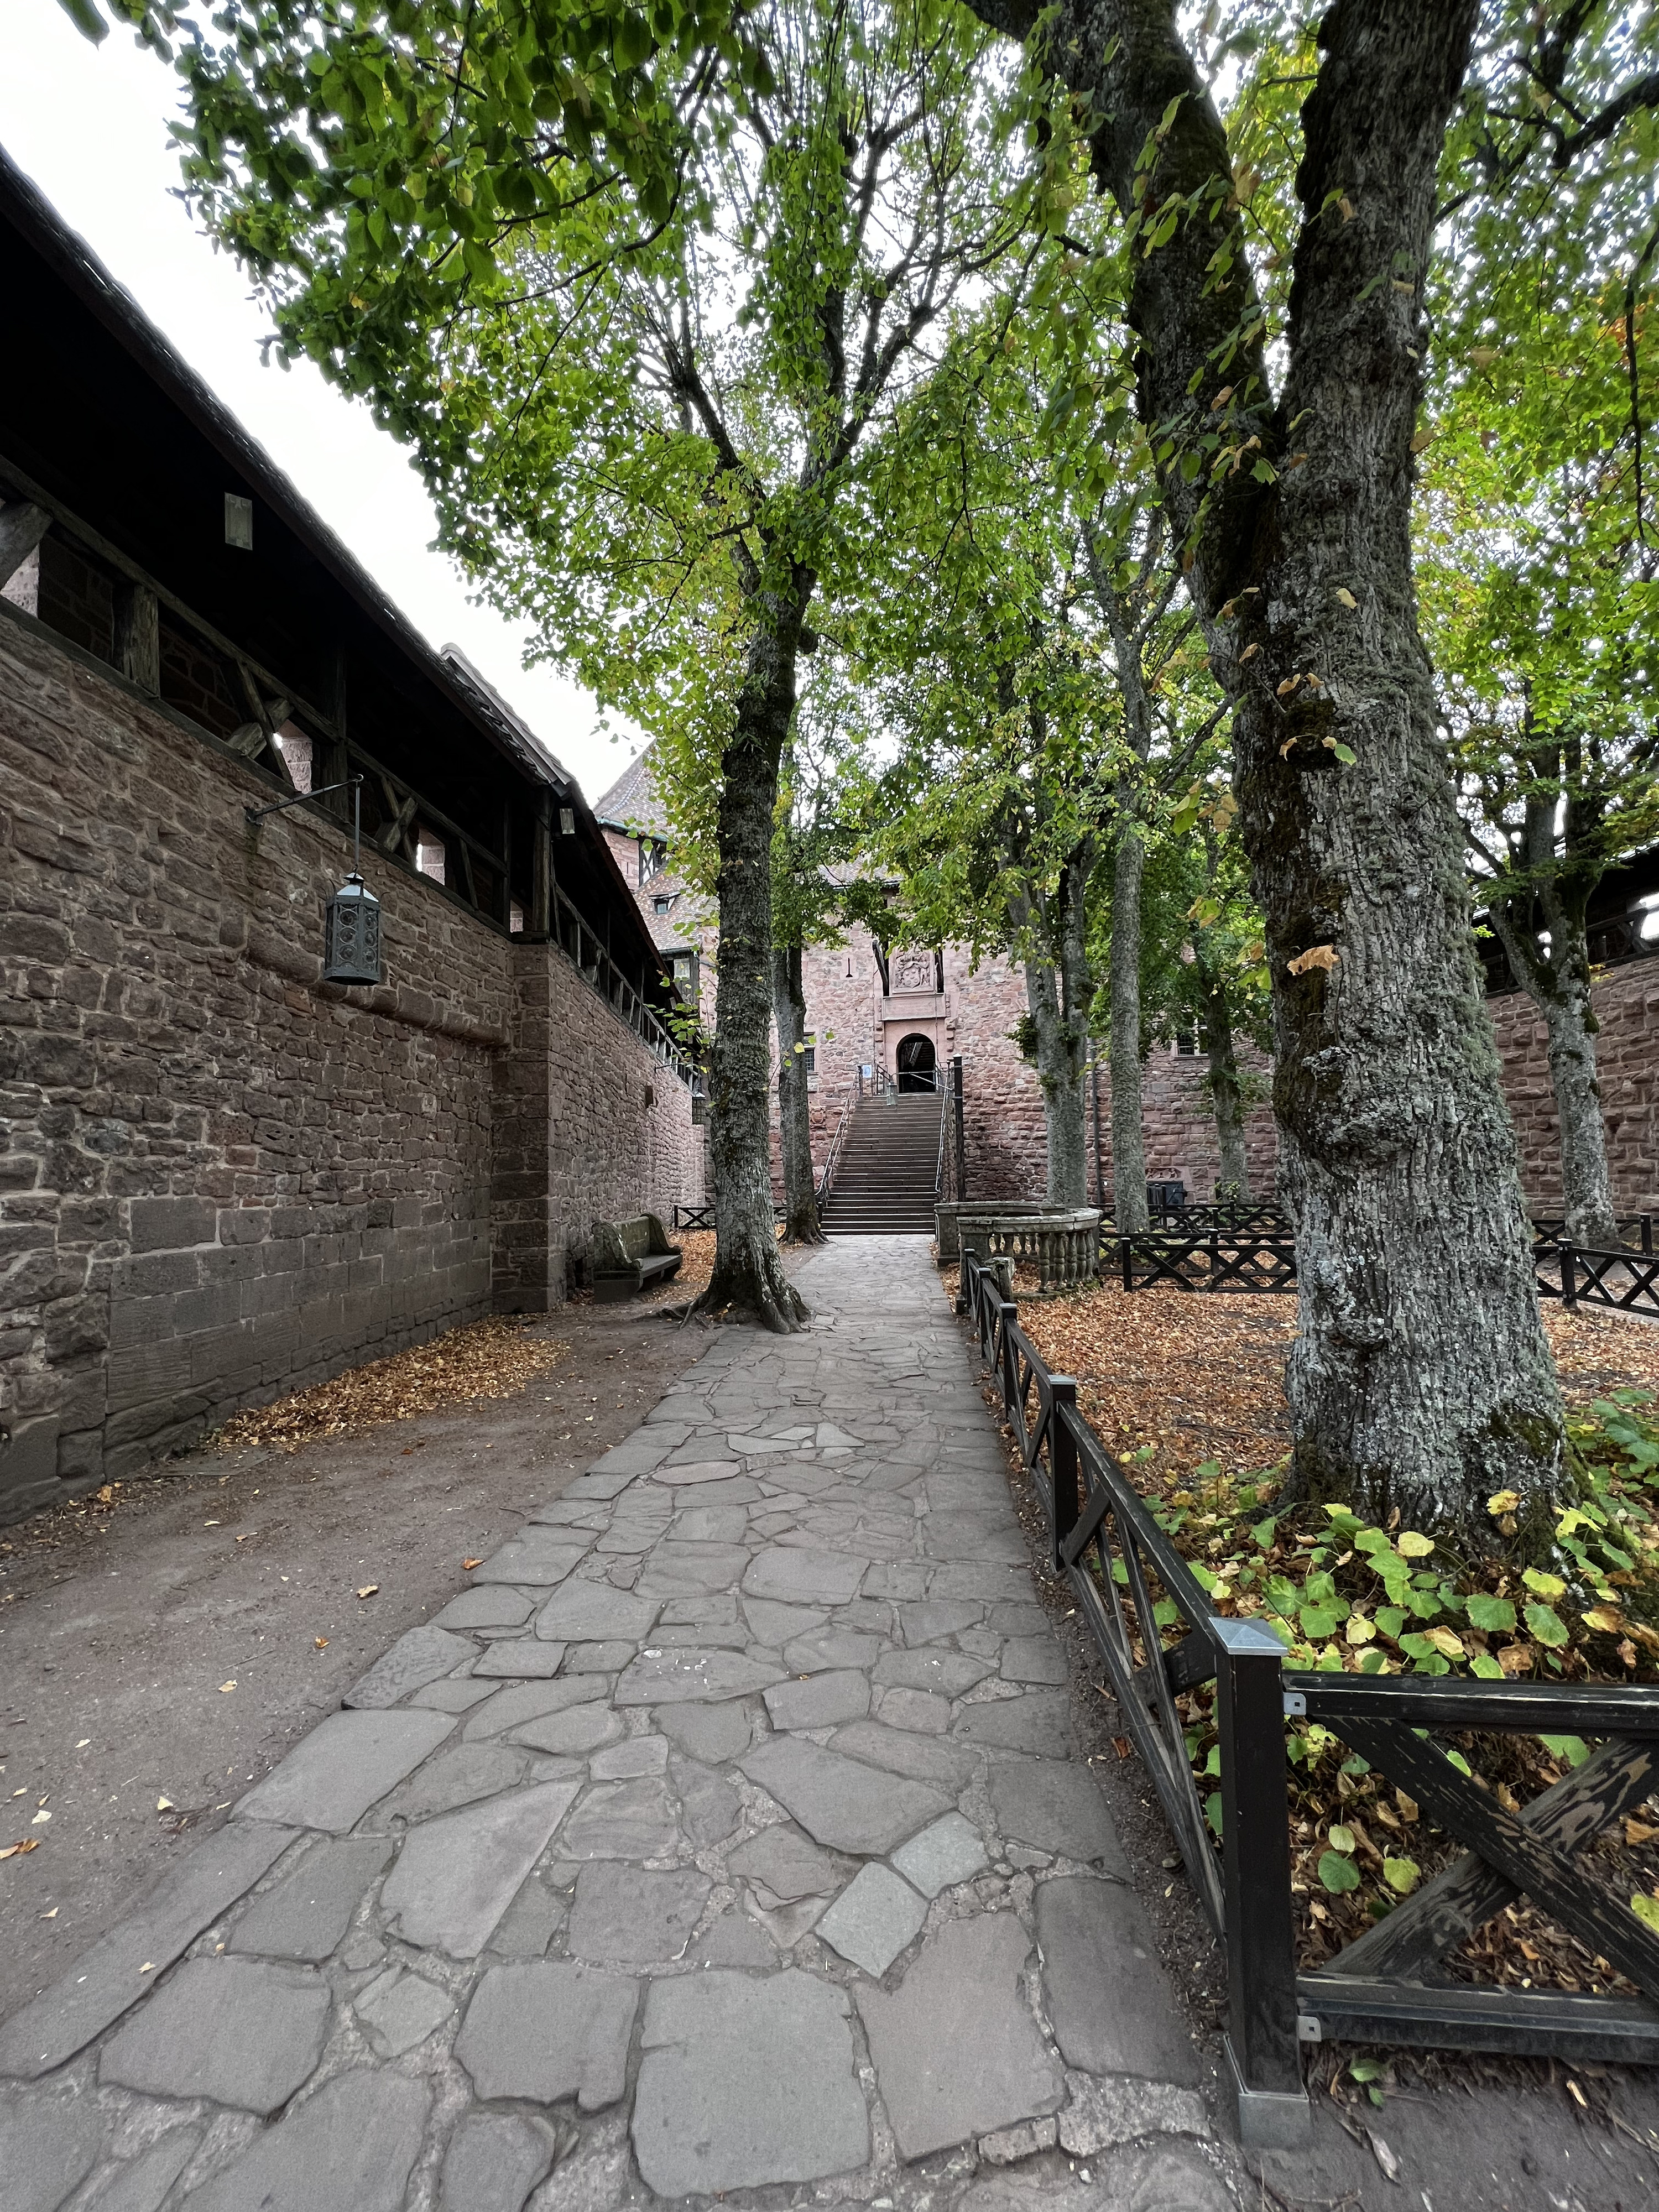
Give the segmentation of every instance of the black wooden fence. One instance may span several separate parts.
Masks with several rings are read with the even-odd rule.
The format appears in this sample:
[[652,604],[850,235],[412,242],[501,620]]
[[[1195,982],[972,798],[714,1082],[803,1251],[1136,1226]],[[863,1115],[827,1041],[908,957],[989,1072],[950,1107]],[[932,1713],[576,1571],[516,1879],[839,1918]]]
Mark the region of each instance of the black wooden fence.
[[[1297,1287],[1296,1244],[1287,1227],[1261,1234],[1245,1228],[1194,1227],[1180,1234],[1155,1231],[1133,1236],[1118,1236],[1104,1224],[1100,1246],[1101,1269],[1129,1292],[1165,1283],[1199,1291],[1289,1292]],[[1631,1246],[1612,1253],[1577,1247],[1560,1236],[1540,1233],[1549,1224],[1541,1224],[1533,1252],[1540,1297],[1562,1300],[1570,1308],[1588,1304],[1659,1318],[1659,1255]],[[1650,1217],[1641,1217],[1638,1224],[1651,1243]]]
[[[1054,1565],[1068,1581],[1205,1912],[1226,1948],[1230,2008],[1227,2047],[1243,2142],[1293,2148],[1310,2124],[1299,2064],[1301,2042],[1364,2040],[1520,2054],[1659,2063],[1659,1937],[1582,1868],[1576,1854],[1659,1787],[1659,1689],[1286,1672],[1281,1643],[1263,1624],[1219,1615],[1123,1468],[1078,1411],[1075,1380],[1048,1372],[988,1268],[964,1246],[958,1300],[997,1378],[1007,1421],[1048,1514]],[[1419,1802],[1424,1814],[1468,1850],[1316,1973],[1297,1974],[1294,1951],[1285,1725],[1287,1717],[1317,1720]],[[1523,1893],[1641,1992],[1626,1998],[1482,1986],[1455,1978],[1446,1954]],[[1436,1738],[1455,1733],[1466,1765],[1487,1735],[1548,1733],[1603,1737],[1601,1751],[1516,1814],[1447,1756]],[[1214,1681],[1223,1838],[1212,1841],[1200,1802],[1177,1698]],[[1168,1631],[1155,1625],[1160,1599],[1175,1609]]]

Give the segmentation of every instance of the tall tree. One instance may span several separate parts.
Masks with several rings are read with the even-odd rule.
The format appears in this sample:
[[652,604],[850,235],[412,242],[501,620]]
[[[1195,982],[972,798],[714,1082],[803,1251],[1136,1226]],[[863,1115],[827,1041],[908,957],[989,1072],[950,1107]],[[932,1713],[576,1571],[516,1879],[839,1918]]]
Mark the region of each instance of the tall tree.
[[[1018,145],[994,128],[1004,74],[988,65],[986,33],[941,0],[851,7],[843,0],[774,0],[737,16],[566,11],[531,0],[399,1],[323,17],[303,0],[231,0],[226,15],[180,47],[192,116],[186,177],[205,219],[252,269],[276,312],[280,347],[309,353],[413,446],[439,508],[442,538],[502,608],[534,623],[538,647],[654,734],[691,699],[713,795],[720,933],[709,1095],[718,1256],[704,1302],[787,1331],[806,1317],[775,1249],[768,1145],[773,806],[812,598],[838,561],[838,517],[901,392],[926,368],[928,332],[1017,229]],[[709,671],[689,665],[714,638]]]
[[785,1243],[814,1244],[825,1241],[817,1212],[812,1152],[804,954],[807,945],[842,944],[848,876],[860,853],[867,805],[867,779],[860,749],[856,714],[839,662],[828,653],[813,662],[816,678],[801,703],[782,766],[773,856],[773,995],[777,1042],[781,1161],[784,1188]]
[[1425,634],[1436,658],[1478,903],[1545,1022],[1569,1234],[1582,1245],[1618,1248],[1597,1066],[1588,908],[1609,865],[1659,833],[1659,538],[1643,477],[1643,431],[1659,402],[1659,361],[1640,344],[1642,257],[1657,236],[1652,173],[1589,215],[1617,234],[1597,242],[1580,223],[1565,239],[1518,214],[1483,228],[1503,257],[1480,295],[1462,300],[1442,349],[1417,534]]
[[[1311,81],[1295,130],[1294,210],[1277,244],[1255,215],[1259,181],[1233,161],[1226,128],[1172,0],[970,0],[980,17],[1023,41],[1070,89],[1091,173],[1119,212],[1128,316],[1139,338],[1137,399],[1215,672],[1234,705],[1235,789],[1266,926],[1273,987],[1282,1187],[1296,1221],[1302,1317],[1288,1369],[1297,1489],[1489,1541],[1486,1497],[1507,1486],[1522,1498],[1519,1541],[1546,1544],[1565,1471],[1563,1412],[1540,1319],[1514,1149],[1468,927],[1459,824],[1437,728],[1433,680],[1416,622],[1409,530],[1438,191],[1478,21],[1477,0],[1336,0],[1310,36],[1278,28],[1270,9],[1211,9],[1218,38],[1270,51],[1243,69],[1243,116],[1269,76]],[[1562,155],[1646,125],[1659,80],[1584,96],[1608,43],[1604,10],[1569,9],[1542,85]],[[1486,65],[1526,112],[1523,63]]]

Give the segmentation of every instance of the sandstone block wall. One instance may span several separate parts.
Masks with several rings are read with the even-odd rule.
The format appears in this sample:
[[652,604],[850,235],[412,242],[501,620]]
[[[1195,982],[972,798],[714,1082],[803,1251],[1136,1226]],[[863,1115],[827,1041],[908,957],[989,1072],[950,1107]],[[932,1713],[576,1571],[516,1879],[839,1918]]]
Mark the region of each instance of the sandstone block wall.
[[243,810],[270,799],[268,786],[189,724],[7,609],[0,610],[0,1520],[125,1472],[188,1441],[231,1413],[491,1310],[558,1303],[595,1214],[701,1194],[701,1146],[686,1092],[556,950],[495,933],[434,884],[368,857],[365,872],[381,902],[386,985],[352,991],[319,983],[324,905],[349,866],[349,839],[311,812],[274,817],[251,831]]
[[[1615,1207],[1621,1213],[1659,1211],[1659,960],[1642,958],[1604,970],[1593,982],[1592,1004],[1601,1027],[1596,1040],[1598,1072]],[[1551,1087],[1544,1020],[1528,996],[1520,990],[1488,1000],[1521,1155],[1523,1188],[1535,1210],[1548,1213],[1563,1204],[1559,1154],[1559,1125]]]

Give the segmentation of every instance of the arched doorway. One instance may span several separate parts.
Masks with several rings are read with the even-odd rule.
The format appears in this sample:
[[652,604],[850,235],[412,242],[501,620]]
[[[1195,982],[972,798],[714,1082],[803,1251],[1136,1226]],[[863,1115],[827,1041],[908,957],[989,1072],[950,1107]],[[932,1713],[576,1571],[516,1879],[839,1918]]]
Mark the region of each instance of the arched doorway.
[[901,1039],[896,1049],[897,1089],[901,1093],[933,1092],[936,1087],[936,1054],[933,1040],[921,1034],[910,1034]]

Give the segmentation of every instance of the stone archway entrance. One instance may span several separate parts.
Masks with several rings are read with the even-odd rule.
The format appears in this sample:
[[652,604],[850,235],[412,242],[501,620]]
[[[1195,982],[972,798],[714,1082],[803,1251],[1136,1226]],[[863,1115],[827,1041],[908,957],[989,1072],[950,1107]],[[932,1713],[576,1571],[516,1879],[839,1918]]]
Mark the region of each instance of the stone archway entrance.
[[937,1065],[935,1048],[932,1039],[922,1034],[910,1034],[901,1038],[896,1049],[897,1090],[902,1093],[932,1092],[936,1089]]

